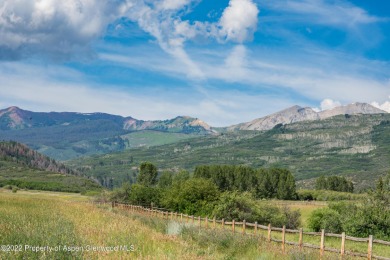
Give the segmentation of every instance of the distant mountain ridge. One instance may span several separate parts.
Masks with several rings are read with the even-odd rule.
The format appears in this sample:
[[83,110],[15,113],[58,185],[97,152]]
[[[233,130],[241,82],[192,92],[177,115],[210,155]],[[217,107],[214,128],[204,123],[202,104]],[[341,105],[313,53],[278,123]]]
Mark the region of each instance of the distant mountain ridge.
[[308,107],[295,106],[249,122],[223,128],[214,128],[200,119],[187,116],[179,116],[174,119],[149,121],[103,113],[50,112],[35,112],[24,110],[14,106],[0,111],[0,140],[10,140],[23,143],[43,154],[62,161],[72,159],[77,157],[111,153],[139,147],[148,147],[208,136],[217,135],[224,132],[234,132],[242,130],[249,130],[266,131],[278,126],[304,121],[310,121],[321,120],[342,114],[381,114],[386,112],[364,103],[355,103],[345,106],[337,107],[333,109],[317,112]]
[[116,128],[120,128],[124,130],[140,131],[141,130],[154,130],[170,132],[174,132],[191,133],[195,132],[202,133],[212,132],[211,127],[206,123],[196,118],[185,116],[179,116],[173,119],[167,120],[158,120],[150,121],[138,120],[131,117],[125,117],[103,113],[87,113],[65,112],[34,112],[21,109],[15,106],[0,110],[0,130],[14,130],[32,128],[54,126],[67,126],[71,124],[78,124],[82,122],[101,120],[108,120],[116,124]]
[[284,125],[304,121],[308,121],[321,120],[340,115],[349,114],[347,115],[366,114],[377,114],[388,113],[384,111],[366,103],[353,103],[348,105],[344,106],[335,107],[335,108],[318,112],[309,107],[304,108],[299,106],[294,106],[286,109],[264,117],[253,120],[249,122],[231,126],[227,128],[229,131],[240,130],[258,130],[260,131],[269,130],[278,125]]

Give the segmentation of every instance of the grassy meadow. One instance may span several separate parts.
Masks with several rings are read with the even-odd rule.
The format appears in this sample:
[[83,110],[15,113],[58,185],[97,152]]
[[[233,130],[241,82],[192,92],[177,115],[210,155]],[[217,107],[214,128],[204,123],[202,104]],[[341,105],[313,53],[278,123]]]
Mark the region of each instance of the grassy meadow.
[[[169,235],[172,222],[139,214],[135,214],[125,210],[108,206],[99,206],[88,203],[90,198],[73,193],[64,193],[29,191],[19,191],[15,193],[0,189],[0,245],[4,245],[0,251],[0,259],[147,259],[319,259],[318,250],[305,249],[301,252],[295,247],[286,246],[287,254],[281,253],[281,245],[276,243],[269,244],[264,240],[250,236],[232,235],[228,229],[224,230],[200,230],[192,226],[186,226],[176,235]],[[335,255],[327,252],[324,259],[334,259]],[[304,207],[308,212],[313,208]],[[338,243],[334,242],[337,248]]]

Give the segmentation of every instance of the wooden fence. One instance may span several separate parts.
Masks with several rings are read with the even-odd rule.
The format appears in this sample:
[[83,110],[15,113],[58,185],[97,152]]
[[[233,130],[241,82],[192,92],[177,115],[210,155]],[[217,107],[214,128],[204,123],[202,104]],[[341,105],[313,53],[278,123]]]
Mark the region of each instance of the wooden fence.
[[[248,223],[244,220],[240,222],[236,222],[235,220],[229,221],[213,219],[197,217],[175,212],[166,211],[155,208],[151,208],[134,205],[111,202],[111,208],[117,207],[118,208],[140,213],[154,217],[158,217],[169,220],[174,220],[182,224],[187,223],[198,226],[200,228],[220,228],[226,230],[230,229],[226,226],[230,226],[231,231],[235,234],[241,233],[243,235],[262,236],[269,242],[273,241],[282,244],[282,250],[284,253],[286,249],[286,245],[291,245],[299,247],[300,249],[305,248],[319,249],[321,257],[324,253],[326,251],[340,254],[341,257],[347,255],[366,258],[369,260],[373,259],[386,260],[390,260],[390,242],[376,239],[371,235],[367,238],[360,238],[348,236],[344,233],[341,234],[325,233],[325,229],[320,232],[304,232],[302,228],[298,230],[288,229],[284,226],[282,228],[274,227],[270,224],[266,226],[256,223]],[[353,241],[367,244],[367,253],[362,253],[346,250],[346,241]],[[326,237],[341,238],[341,242],[340,249],[328,247],[325,246]],[[385,256],[374,255],[373,248],[374,244],[385,246],[388,250]],[[304,243],[304,236],[316,236],[320,237],[320,243],[319,245]],[[298,242],[286,241],[286,234],[296,234],[299,238]],[[272,237],[273,232],[280,232],[279,239]],[[265,232],[266,236],[262,235],[261,231]],[[236,229],[241,229],[241,232],[240,232]]]

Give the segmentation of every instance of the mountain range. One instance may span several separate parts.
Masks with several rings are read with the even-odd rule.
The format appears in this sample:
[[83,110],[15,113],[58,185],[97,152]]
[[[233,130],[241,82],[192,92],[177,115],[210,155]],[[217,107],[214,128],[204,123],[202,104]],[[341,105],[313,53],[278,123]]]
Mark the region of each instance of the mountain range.
[[365,186],[370,185],[374,178],[390,168],[385,161],[389,159],[387,144],[390,114],[365,103],[356,103],[319,112],[307,107],[295,106],[249,122],[222,128],[214,128],[199,119],[185,116],[180,116],[170,120],[148,121],[102,113],[94,113],[52,112],[48,113],[27,111],[16,107],[11,107],[0,111],[0,139],[19,141],[42,153],[58,160],[67,161],[66,164],[103,183],[111,179],[118,185],[125,180],[131,180],[131,169],[136,169],[141,161],[151,161],[163,170],[185,169],[191,170],[198,164],[243,164],[255,167],[285,167],[291,169],[298,180],[304,181],[323,174],[327,175],[331,174],[351,176]]
[[322,120],[339,115],[350,114],[348,115],[365,114],[375,114],[388,113],[384,111],[366,103],[353,103],[348,105],[344,106],[335,107],[335,108],[318,112],[309,107],[305,107],[295,106],[289,108],[261,118],[256,119],[246,123],[235,125],[228,127],[229,130],[269,130],[278,125],[283,124],[281,125],[289,124],[297,122],[306,121]]
[[135,119],[131,117],[125,117],[103,113],[50,112],[34,112],[21,109],[15,106],[0,110],[0,139],[17,141],[26,144],[42,153],[59,160],[68,160],[74,158],[96,154],[104,154],[134,148],[168,144],[183,140],[218,134],[225,132],[233,132],[243,130],[255,130],[259,131],[270,130],[276,126],[290,124],[295,122],[321,120],[338,115],[351,114],[380,114],[386,112],[364,103],[356,103],[345,106],[341,106],[330,110],[318,112],[308,107],[294,106],[267,116],[253,120],[253,121],[232,126],[216,128],[212,127],[200,119],[187,116],[179,116],[173,119],[148,121]]
[[[34,128],[58,126],[66,127],[70,125],[85,124],[95,121],[101,121],[110,122],[112,128],[130,131],[155,130],[156,131],[180,133],[198,133],[209,134],[217,132],[209,125],[200,119],[187,116],[179,116],[173,119],[148,121],[135,119],[131,117],[125,117],[102,113],[86,113],[64,112],[35,112],[24,110],[14,106],[0,110],[0,130],[18,130],[30,128]],[[280,124],[288,124],[303,121],[307,121],[320,120],[339,115],[348,114],[352,115],[357,114],[373,114],[388,113],[384,111],[366,103],[353,103],[348,105],[336,107],[332,109],[317,112],[313,109],[309,107],[294,106],[264,117],[253,120],[249,122],[226,127],[225,128],[229,130],[269,130]]]

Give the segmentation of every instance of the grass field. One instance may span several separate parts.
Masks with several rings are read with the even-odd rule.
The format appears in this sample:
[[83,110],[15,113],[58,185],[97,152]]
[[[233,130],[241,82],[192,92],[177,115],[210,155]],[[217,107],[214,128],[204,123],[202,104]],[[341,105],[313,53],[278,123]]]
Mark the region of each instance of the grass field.
[[[287,246],[286,254],[282,253],[280,244],[272,243],[250,236],[233,235],[229,230],[199,230],[195,227],[188,226],[176,235],[170,235],[173,222],[134,213],[105,205],[98,206],[88,203],[90,198],[72,193],[62,193],[30,191],[19,191],[15,193],[0,189],[0,251],[0,259],[319,259],[318,250],[305,249],[301,252],[295,247]],[[335,259],[337,255],[326,253],[324,259]],[[307,208],[307,212],[313,209]],[[340,243],[334,242],[335,246]]]
[[[31,193],[27,192],[15,194],[2,190],[0,195],[0,246],[1,244],[0,259],[115,259],[173,259],[199,259],[195,245],[188,243],[173,236],[166,235],[154,230],[138,221],[110,211],[96,207],[88,203],[82,203],[86,198],[72,194]],[[40,249],[36,247],[50,247],[54,251],[33,252]],[[18,252],[5,252],[11,249],[21,250]],[[219,257],[210,253],[209,258]],[[115,246],[123,246],[116,251],[115,251]],[[98,247],[108,247],[106,251]],[[59,251],[55,251],[56,247],[60,247]],[[83,252],[76,249],[84,248]]]

